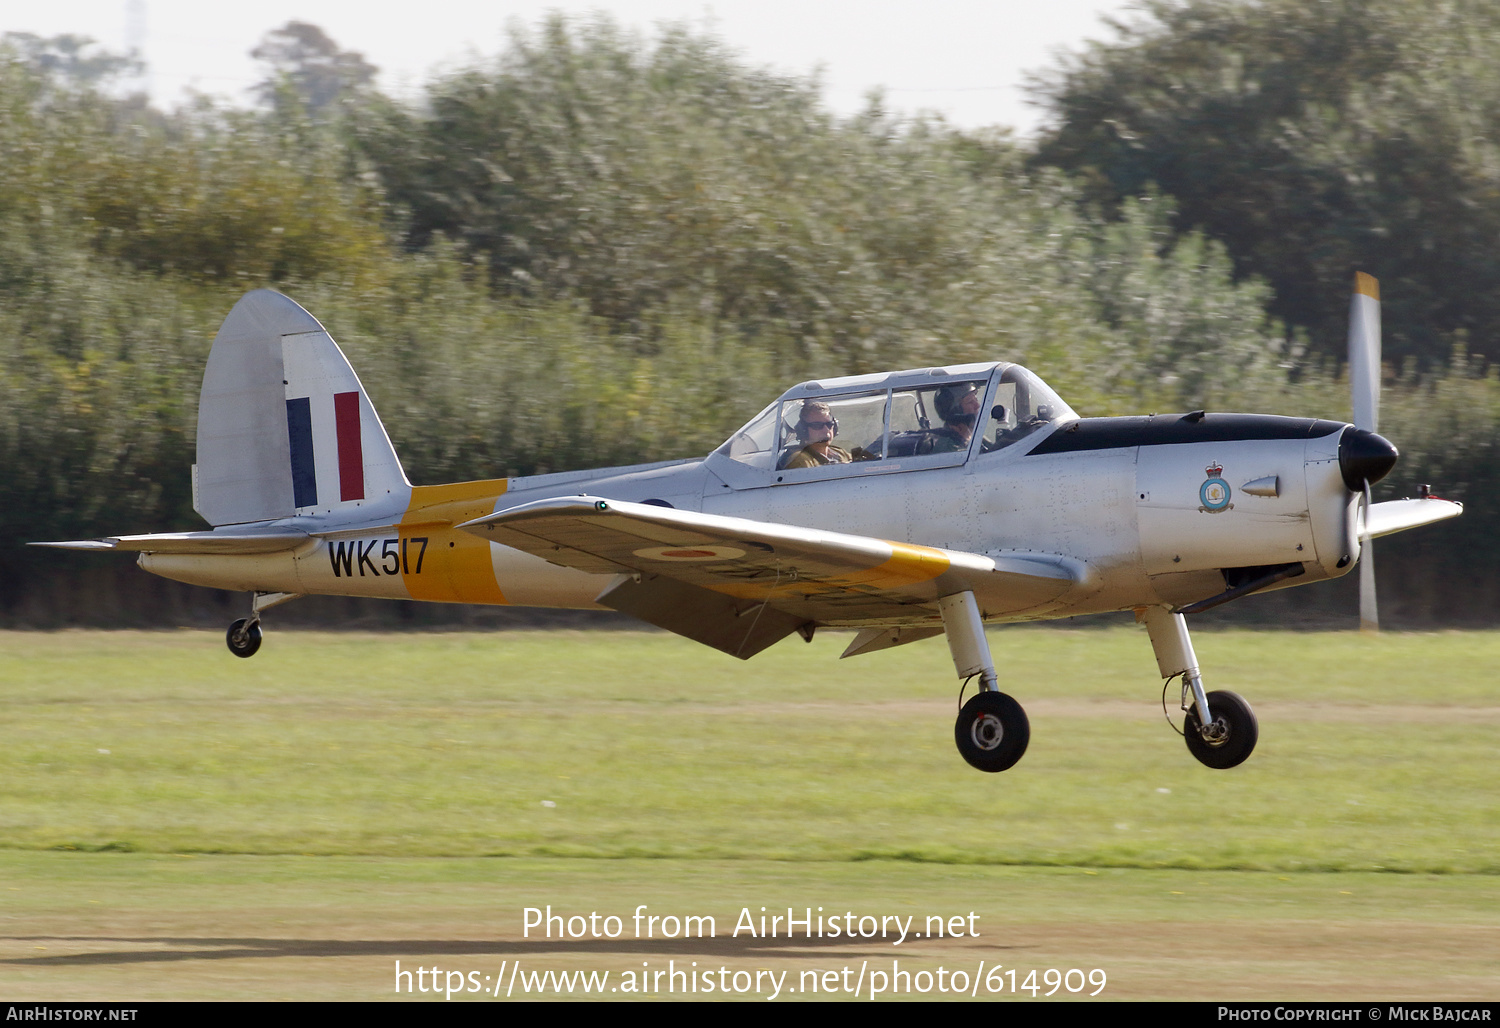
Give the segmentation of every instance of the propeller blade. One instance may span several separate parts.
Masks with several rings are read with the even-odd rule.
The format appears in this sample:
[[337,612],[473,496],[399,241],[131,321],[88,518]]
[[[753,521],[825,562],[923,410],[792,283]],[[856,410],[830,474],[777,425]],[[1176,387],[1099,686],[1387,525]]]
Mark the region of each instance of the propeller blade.
[[[1360,628],[1362,632],[1378,633],[1379,629],[1375,575],[1373,564],[1373,539],[1364,538],[1359,559],[1360,583]],[[1366,481],[1364,487],[1362,505],[1359,517],[1359,528],[1361,537],[1365,534],[1372,494],[1370,484]]]
[[1349,379],[1352,396],[1353,417],[1356,427],[1378,433],[1378,424],[1381,360],[1381,329],[1378,281],[1371,276],[1357,271],[1355,278],[1355,290],[1351,301],[1348,345]]
[[[1372,433],[1378,432],[1381,365],[1381,331],[1378,282],[1374,277],[1356,271],[1354,291],[1351,301],[1348,343],[1349,379],[1355,428]],[[1372,541],[1365,539],[1360,554],[1360,624],[1362,632],[1379,632],[1378,612]],[[1352,456],[1350,466],[1362,481],[1363,492],[1360,525],[1362,535],[1372,502],[1371,473],[1376,469],[1362,465],[1355,471]],[[1382,477],[1394,461],[1394,448],[1387,445],[1392,459],[1375,478]],[[1352,489],[1357,486],[1345,474],[1346,482]]]

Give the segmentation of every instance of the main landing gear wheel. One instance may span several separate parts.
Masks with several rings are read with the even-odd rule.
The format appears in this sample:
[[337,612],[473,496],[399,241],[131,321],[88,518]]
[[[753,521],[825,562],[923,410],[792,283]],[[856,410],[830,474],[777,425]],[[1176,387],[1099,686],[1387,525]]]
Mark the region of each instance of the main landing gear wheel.
[[1024,755],[1029,742],[1029,722],[1023,708],[1011,696],[995,691],[983,691],[972,697],[961,709],[955,727],[955,740],[960,753],[970,765],[984,772],[1000,772],[1010,768]]
[[230,652],[238,657],[247,658],[254,655],[259,649],[262,639],[262,631],[258,620],[254,621],[243,618],[232,623],[226,634],[226,641]]
[[1250,756],[1258,739],[1258,722],[1249,704],[1236,693],[1228,691],[1214,691],[1207,694],[1208,707],[1213,721],[1206,733],[1202,730],[1196,709],[1187,711],[1184,735],[1187,746],[1194,757],[1208,768],[1227,769],[1237,766]]

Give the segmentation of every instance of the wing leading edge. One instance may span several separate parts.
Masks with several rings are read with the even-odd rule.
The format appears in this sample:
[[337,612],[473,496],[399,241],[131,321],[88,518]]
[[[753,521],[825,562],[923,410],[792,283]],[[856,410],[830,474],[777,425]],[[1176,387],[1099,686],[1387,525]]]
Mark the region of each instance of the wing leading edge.
[[939,597],[972,590],[987,617],[1044,609],[1083,576],[1083,564],[1063,557],[1039,554],[993,556],[587,496],[536,501],[465,523],[458,528],[563,566],[616,577],[597,602],[745,659],[789,634],[816,625],[858,626],[919,625],[941,628]]

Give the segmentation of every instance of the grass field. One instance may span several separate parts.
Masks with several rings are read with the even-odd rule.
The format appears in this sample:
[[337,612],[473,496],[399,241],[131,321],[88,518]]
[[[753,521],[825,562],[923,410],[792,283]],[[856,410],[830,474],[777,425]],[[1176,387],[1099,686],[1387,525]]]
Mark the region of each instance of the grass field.
[[[334,634],[273,632],[254,660],[235,661],[212,634],[194,633],[0,633],[0,873],[6,880],[0,979],[17,998],[380,997],[391,994],[392,967],[444,962],[479,972],[522,955],[539,967],[627,967],[676,959],[802,970],[817,960],[911,959],[1109,970],[1106,998],[1500,998],[1500,786],[1496,782],[1500,634],[1381,635],[1220,632],[1196,638],[1209,687],[1241,691],[1257,709],[1262,741],[1247,765],[1223,773],[1198,766],[1163,717],[1151,648],[1140,630],[1005,629],[991,635],[1004,687],[1028,709],[1032,746],[1016,769],[991,777],[968,769],[951,742],[958,685],[941,639],[840,662],[841,637],[783,644],[744,664],[661,633]],[[740,908],[792,906],[904,915],[977,913],[981,937],[817,948],[723,939]],[[637,906],[718,917],[719,940],[543,942],[520,937],[522,907],[627,915]]]

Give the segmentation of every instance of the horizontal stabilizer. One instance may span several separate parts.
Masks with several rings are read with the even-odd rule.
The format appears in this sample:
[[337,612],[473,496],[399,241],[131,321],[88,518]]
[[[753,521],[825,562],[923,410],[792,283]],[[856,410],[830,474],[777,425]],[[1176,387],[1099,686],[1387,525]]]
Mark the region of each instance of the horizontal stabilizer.
[[100,539],[51,542],[35,542],[28,545],[79,550],[213,555],[270,553],[294,549],[310,538],[305,532],[283,529],[265,531],[211,532],[192,532],[108,537]]
[[1462,504],[1433,497],[1388,501],[1372,505],[1368,510],[1361,536],[1362,540],[1372,539],[1423,526],[1460,515],[1463,511]]

